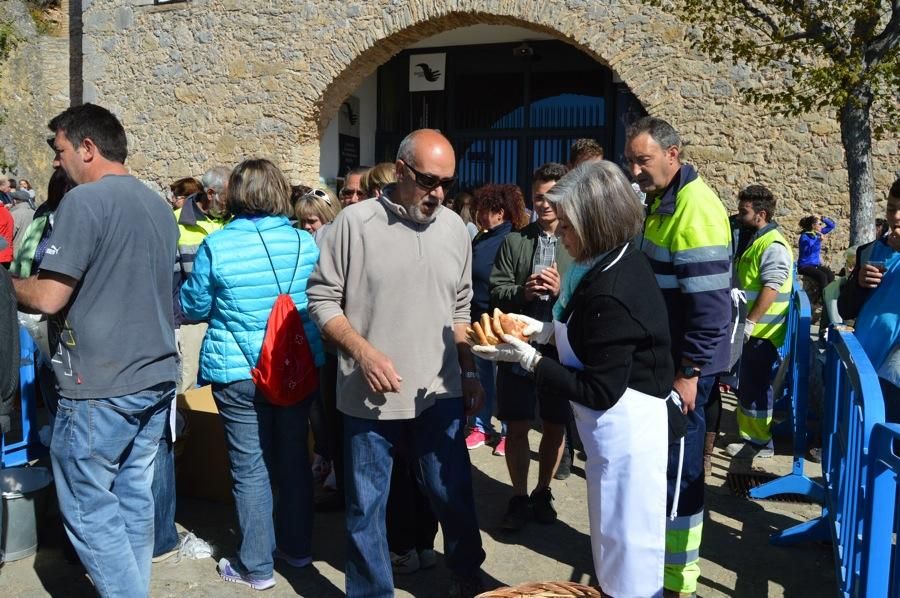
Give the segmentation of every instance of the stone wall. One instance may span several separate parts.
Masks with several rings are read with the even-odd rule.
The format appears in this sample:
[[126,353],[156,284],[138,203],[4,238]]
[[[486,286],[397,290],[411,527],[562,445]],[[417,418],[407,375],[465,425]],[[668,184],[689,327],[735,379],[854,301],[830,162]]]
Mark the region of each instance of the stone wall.
[[[799,118],[773,117],[743,102],[736,88],[759,80],[760,75],[728,64],[713,64],[688,46],[681,23],[637,0],[304,0],[198,0],[155,7],[151,0],[92,0],[82,2],[84,100],[106,104],[122,118],[131,139],[130,166],[141,178],[163,182],[198,173],[216,163],[232,164],[249,155],[271,156],[296,182],[317,180],[319,135],[347,95],[389,58],[412,43],[444,30],[480,23],[517,25],[552,34],[610,66],[631,88],[650,113],[672,121],[686,139],[687,154],[732,209],[738,188],[756,181],[771,186],[783,200],[782,220],[789,235],[796,235],[798,218],[813,210],[836,218],[840,225],[830,245],[837,249],[846,245],[849,214],[848,186],[837,124],[832,114],[814,114]],[[883,197],[900,163],[900,151],[895,138],[875,143],[876,183],[883,211]]]
[[49,134],[46,126],[49,119],[69,105],[68,38],[37,34],[35,25],[21,1],[10,0],[0,5],[0,21],[11,23],[15,33],[15,46],[7,59],[0,66],[0,113],[3,121],[0,125],[0,143],[7,161],[15,165],[10,172],[1,173],[9,177],[29,179],[36,191],[39,202],[43,200],[52,169],[52,153],[45,141]]

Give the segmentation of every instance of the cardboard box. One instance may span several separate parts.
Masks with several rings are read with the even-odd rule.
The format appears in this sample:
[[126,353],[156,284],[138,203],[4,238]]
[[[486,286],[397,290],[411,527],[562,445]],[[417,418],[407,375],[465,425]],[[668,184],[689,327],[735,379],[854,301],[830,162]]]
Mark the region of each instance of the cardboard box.
[[184,445],[176,459],[176,491],[178,495],[193,498],[199,498],[229,503],[233,502],[231,476],[223,426],[209,386],[193,389],[178,397],[178,407],[183,413],[187,421],[187,433],[184,437]]

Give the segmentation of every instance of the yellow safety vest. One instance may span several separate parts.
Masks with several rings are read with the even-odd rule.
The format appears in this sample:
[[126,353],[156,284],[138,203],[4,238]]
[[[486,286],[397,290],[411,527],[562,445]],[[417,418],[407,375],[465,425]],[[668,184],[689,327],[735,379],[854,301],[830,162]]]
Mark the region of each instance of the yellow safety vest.
[[[777,228],[773,228],[753,242],[740,257],[737,264],[737,284],[746,296],[748,314],[752,309],[763,287],[760,277],[760,263],[763,255],[767,248],[774,243],[782,244],[791,256],[791,272],[793,268],[793,260],[788,243]],[[792,288],[792,276],[789,275],[778,291],[776,299],[755,325],[751,334],[752,338],[768,339],[776,347],[780,347],[783,343],[786,335],[788,310]]]

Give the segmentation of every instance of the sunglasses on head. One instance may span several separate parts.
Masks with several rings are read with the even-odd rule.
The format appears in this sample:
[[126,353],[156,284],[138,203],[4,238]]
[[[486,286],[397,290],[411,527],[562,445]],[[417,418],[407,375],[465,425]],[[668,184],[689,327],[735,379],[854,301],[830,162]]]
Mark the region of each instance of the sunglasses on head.
[[413,173],[414,180],[418,186],[430,192],[440,186],[445,193],[449,191],[456,181],[458,177],[454,176],[447,178],[441,178],[435,175],[422,172],[417,170],[407,163],[401,160],[406,167]]
[[327,193],[319,189],[312,189],[301,197],[301,199],[312,196],[322,199],[329,207],[332,203],[330,198]]

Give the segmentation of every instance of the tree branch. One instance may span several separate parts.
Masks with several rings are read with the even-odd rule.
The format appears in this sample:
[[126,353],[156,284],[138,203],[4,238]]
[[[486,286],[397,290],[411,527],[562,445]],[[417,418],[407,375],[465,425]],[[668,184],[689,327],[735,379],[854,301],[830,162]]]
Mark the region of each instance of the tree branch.
[[900,0],[893,0],[891,18],[881,33],[873,39],[865,53],[865,60],[867,69],[870,69],[878,65],[884,57],[900,43]]

